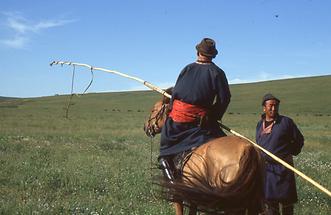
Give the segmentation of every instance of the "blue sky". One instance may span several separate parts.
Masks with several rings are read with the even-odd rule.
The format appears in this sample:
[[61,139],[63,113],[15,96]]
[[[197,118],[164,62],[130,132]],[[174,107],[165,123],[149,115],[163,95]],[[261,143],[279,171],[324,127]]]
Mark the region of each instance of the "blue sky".
[[[141,78],[161,87],[167,87],[174,84],[180,71],[185,65],[194,61],[196,57],[195,45],[204,37],[211,37],[216,41],[219,53],[214,62],[225,71],[230,83],[239,83],[297,77],[324,75],[331,75],[331,1],[305,0],[253,0],[241,1],[209,0],[201,1],[191,0],[171,1],[145,0],[91,1],[37,0],[31,1],[1,0],[0,7],[0,96],[27,97],[35,97],[70,93],[72,68],[57,66],[50,67],[49,63],[54,60],[61,60],[84,63],[118,71]],[[137,82],[107,73],[94,71],[94,81],[88,92],[102,92],[147,89]],[[82,93],[90,80],[90,71],[84,68],[76,68],[75,93]]]

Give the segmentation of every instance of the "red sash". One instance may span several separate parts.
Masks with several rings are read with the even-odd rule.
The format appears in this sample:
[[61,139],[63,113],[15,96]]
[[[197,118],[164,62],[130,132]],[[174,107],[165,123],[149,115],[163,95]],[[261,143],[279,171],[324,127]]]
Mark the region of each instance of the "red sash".
[[186,103],[179,100],[174,100],[173,103],[172,109],[169,115],[172,119],[174,122],[185,123],[194,122],[198,120],[200,120],[200,118],[205,116],[207,112],[206,110],[198,106]]

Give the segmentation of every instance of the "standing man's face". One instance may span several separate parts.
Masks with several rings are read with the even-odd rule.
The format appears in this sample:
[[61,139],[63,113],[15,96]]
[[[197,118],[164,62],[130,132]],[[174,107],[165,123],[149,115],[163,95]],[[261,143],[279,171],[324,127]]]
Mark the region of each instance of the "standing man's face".
[[266,119],[268,120],[269,119],[275,119],[275,118],[278,113],[279,105],[277,101],[275,100],[268,100],[264,103],[263,110],[266,115]]

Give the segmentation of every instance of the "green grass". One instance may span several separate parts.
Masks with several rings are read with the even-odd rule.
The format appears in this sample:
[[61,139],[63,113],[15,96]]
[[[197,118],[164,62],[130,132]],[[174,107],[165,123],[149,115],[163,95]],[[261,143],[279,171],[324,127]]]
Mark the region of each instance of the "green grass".
[[[89,94],[73,98],[69,113],[69,119],[65,119],[65,110],[69,96],[57,96],[28,99],[0,100],[0,214],[174,214],[171,205],[155,197],[155,188],[151,182],[151,175],[161,174],[154,168],[158,152],[158,136],[151,147],[151,140],[142,132],[143,123],[155,101],[161,96],[154,92],[147,91],[143,92],[130,92]],[[232,99],[229,109],[223,120],[224,124],[254,140],[255,127],[261,112],[260,100],[265,92],[272,92],[281,99],[281,113],[293,118],[305,136],[305,145],[303,151],[295,160],[295,166],[306,174],[331,190],[331,152],[330,148],[331,138],[331,85],[331,76],[317,77],[266,82],[251,84],[231,85]],[[331,210],[330,198],[302,179],[297,177],[297,184],[300,201],[296,206],[296,214],[330,214]]]

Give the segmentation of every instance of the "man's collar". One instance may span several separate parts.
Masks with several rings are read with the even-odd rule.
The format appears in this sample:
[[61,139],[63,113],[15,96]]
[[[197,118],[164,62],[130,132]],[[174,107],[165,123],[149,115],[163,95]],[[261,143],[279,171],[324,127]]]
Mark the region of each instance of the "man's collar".
[[[280,119],[280,117],[278,113],[273,121],[276,123],[278,123]],[[261,116],[262,121],[263,120],[266,120],[266,115],[264,112]]]

